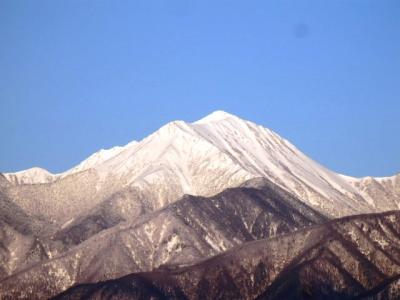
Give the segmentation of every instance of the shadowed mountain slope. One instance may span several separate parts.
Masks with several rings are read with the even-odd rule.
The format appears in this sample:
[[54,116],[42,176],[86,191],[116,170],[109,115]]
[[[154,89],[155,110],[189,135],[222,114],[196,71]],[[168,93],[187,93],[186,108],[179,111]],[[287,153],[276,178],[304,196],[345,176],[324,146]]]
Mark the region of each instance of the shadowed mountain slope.
[[51,234],[52,225],[47,222],[36,217],[29,215],[16,204],[6,195],[0,191],[0,279],[6,277],[19,270],[41,261],[49,258],[49,244],[45,237]]

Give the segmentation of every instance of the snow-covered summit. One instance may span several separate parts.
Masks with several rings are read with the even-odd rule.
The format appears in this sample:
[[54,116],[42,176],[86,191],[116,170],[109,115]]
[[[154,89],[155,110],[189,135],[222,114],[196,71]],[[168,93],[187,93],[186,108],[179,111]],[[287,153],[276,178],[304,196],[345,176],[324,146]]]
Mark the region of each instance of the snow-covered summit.
[[230,118],[239,118],[236,116],[221,110],[218,110],[211,113],[205,117],[193,123],[195,124],[199,124],[212,122],[216,122]]

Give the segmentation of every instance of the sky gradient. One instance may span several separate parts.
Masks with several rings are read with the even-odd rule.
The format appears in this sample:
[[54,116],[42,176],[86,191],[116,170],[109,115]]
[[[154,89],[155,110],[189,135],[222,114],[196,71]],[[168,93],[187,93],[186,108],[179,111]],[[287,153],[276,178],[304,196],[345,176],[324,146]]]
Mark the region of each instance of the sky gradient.
[[343,0],[327,1],[118,1],[37,1],[1,0],[0,7],[0,172],[9,172],[39,166],[54,172],[60,172],[70,168],[97,150],[127,143],[132,140],[140,140],[171,120],[195,121],[215,110],[224,110],[272,129],[289,140],[310,157],[337,172],[354,176],[387,176],[400,172],[400,1]]

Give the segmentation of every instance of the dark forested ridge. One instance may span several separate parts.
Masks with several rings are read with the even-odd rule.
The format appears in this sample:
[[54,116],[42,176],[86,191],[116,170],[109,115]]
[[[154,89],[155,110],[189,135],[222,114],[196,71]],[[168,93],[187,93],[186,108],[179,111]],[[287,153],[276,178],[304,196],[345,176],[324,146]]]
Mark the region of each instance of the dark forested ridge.
[[157,270],[152,272],[132,274],[118,279],[92,284],[78,285],[57,296],[53,299],[268,299],[272,300],[289,299],[399,299],[400,295],[399,277],[400,267],[400,211],[387,213],[355,216],[332,221],[325,224],[304,229],[278,237],[246,243],[211,258],[189,266]]

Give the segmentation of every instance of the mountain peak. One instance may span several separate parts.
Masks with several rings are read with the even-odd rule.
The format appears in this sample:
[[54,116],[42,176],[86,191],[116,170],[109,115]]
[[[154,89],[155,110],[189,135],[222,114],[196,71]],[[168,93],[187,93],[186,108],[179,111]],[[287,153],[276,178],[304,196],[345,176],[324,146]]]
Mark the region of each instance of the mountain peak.
[[218,111],[215,111],[203,118],[195,122],[196,124],[203,123],[207,123],[219,121],[230,118],[239,118],[236,116],[221,110],[216,110]]
[[37,167],[35,167],[28,169],[24,170],[14,173],[4,173],[3,175],[11,182],[22,184],[32,184],[47,183],[53,181],[57,176],[51,173],[45,169]]
[[41,176],[54,175],[47,170],[43,168],[37,167],[33,167],[28,169],[22,170],[14,173],[10,173],[8,174],[23,175],[28,175]]

